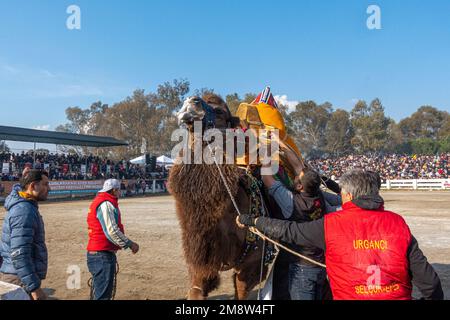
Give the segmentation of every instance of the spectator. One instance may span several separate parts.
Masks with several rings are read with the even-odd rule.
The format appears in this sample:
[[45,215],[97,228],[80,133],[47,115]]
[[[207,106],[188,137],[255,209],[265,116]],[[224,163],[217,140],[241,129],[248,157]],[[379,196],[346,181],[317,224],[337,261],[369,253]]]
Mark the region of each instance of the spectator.
[[95,300],[110,300],[113,298],[114,286],[114,280],[116,276],[116,251],[123,249],[130,249],[134,255],[139,251],[139,245],[131,240],[125,235],[123,226],[121,222],[121,214],[118,201],[120,195],[121,183],[117,180],[110,179],[105,181],[103,189],[98,194],[92,203],[89,210],[87,222],[88,222],[89,236],[87,259],[88,268],[93,280],[92,285],[91,298]]
[[[49,174],[49,180],[99,180],[112,178],[123,179],[144,179],[151,178],[151,175],[145,171],[146,168],[139,165],[132,164],[127,160],[115,161],[91,155],[65,154],[37,153],[34,155],[32,151],[27,153],[0,153],[0,164],[6,163],[10,163],[13,172],[9,174],[4,174],[0,175],[0,181],[18,181],[20,177],[19,173],[26,167],[40,169],[45,169]],[[163,179],[167,178],[168,172],[162,167],[157,166],[155,170]],[[86,170],[82,172],[82,166],[86,166]]]
[[[26,167],[41,168],[49,172],[49,180],[102,180],[112,178],[128,180],[135,179],[151,181],[148,185],[152,185],[151,179],[164,180],[168,177],[168,171],[162,166],[157,166],[153,173],[146,172],[145,167],[131,163],[127,160],[115,161],[91,155],[65,154],[38,153],[34,157],[33,152],[23,153],[0,153],[0,164],[11,163],[11,173],[0,175],[0,181],[19,181],[21,171]],[[358,169],[362,168],[380,173],[382,181],[397,179],[450,179],[450,152],[438,155],[409,155],[395,154],[373,155],[350,155],[339,157],[313,159],[309,161],[312,167],[333,180],[339,179],[348,168]],[[157,187],[163,188],[161,181],[157,181]],[[86,172],[82,171],[82,166],[86,166]],[[143,186],[139,186],[140,191]]]
[[0,250],[3,261],[0,270],[0,280],[9,283],[21,286],[27,291],[33,300],[43,300],[47,298],[46,294],[41,288],[41,280],[46,278],[48,263],[48,255],[45,240],[44,224],[41,216],[38,210],[38,202],[47,200],[48,194],[50,190],[49,186],[47,173],[40,170],[32,170],[23,175],[21,182],[21,192],[15,187],[6,200],[5,205],[7,212],[3,225],[2,234],[2,242]]
[[432,156],[430,155],[405,155],[395,154],[375,155],[371,156],[367,155],[350,155],[336,158],[322,159],[314,159],[310,161],[310,165],[333,179],[338,179],[349,169],[362,169],[374,171],[379,173],[383,181],[387,180],[402,179],[448,179],[450,176],[450,153]]

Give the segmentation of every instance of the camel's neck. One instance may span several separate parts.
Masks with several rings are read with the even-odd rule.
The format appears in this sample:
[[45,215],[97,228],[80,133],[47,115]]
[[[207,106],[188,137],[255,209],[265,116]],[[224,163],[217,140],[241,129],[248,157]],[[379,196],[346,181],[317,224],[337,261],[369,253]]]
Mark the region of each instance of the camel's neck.
[[[216,165],[208,165],[204,164],[198,165],[185,165],[177,165],[172,168],[169,179],[170,190],[177,200],[182,201],[184,206],[195,207],[199,211],[205,211],[202,213],[211,217],[213,216],[220,217],[223,213],[224,208],[229,205],[231,199]],[[243,171],[236,166],[230,165],[220,165],[220,168],[233,196],[237,195],[239,188],[239,178]]]

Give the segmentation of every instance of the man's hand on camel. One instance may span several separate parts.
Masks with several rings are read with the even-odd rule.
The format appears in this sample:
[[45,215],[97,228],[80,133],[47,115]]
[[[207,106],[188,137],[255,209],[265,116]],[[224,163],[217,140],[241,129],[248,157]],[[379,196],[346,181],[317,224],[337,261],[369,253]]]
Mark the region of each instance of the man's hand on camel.
[[254,218],[250,215],[246,214],[239,215],[241,216],[236,217],[236,222],[239,228],[243,229],[249,227],[254,227],[256,224],[256,219]]

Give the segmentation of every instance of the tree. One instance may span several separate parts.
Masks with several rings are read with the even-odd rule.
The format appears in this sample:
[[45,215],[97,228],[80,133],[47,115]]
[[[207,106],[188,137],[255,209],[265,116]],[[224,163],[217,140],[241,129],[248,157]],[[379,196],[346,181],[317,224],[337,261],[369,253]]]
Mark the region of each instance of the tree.
[[108,105],[104,104],[100,101],[94,103],[88,108],[83,110],[79,107],[70,107],[65,110],[66,117],[69,122],[56,128],[57,131],[74,133],[79,134],[94,134],[98,130],[98,126],[102,124],[101,123],[99,118],[108,109]]
[[318,105],[313,101],[307,101],[305,102],[301,102],[297,105],[295,110],[289,115],[288,124],[293,135],[300,149],[307,154],[316,153],[321,152],[326,144],[326,139],[325,130],[332,113],[332,105],[329,103]]
[[232,94],[230,94],[226,96],[225,100],[230,110],[230,111],[233,115],[236,114],[237,110],[238,110],[239,106],[242,102],[242,101],[238,94],[236,93]]
[[196,89],[194,92],[194,96],[201,97],[208,94],[215,94],[214,89],[208,88],[202,88],[200,89]]
[[400,121],[400,127],[406,139],[411,140],[422,138],[429,138],[435,140],[450,135],[450,116],[448,112],[438,110],[431,106],[422,106],[413,114],[411,116]]
[[350,119],[350,115],[346,110],[338,109],[332,113],[330,119],[327,124],[325,132],[326,140],[326,144],[325,151],[337,156],[348,153],[352,150],[351,140],[353,136],[353,130]]
[[[183,103],[190,90],[190,83],[185,79],[180,80],[174,80],[172,84],[167,82],[159,86],[156,93],[150,95],[150,106],[156,113],[156,117],[151,122],[152,128],[157,131],[157,140],[153,140],[149,148],[149,152],[156,154],[168,154],[176,143],[171,141],[171,136],[173,131],[178,128],[178,124],[174,114],[181,109]],[[207,90],[213,91],[213,89],[202,89],[205,94]]]
[[416,154],[418,154],[433,155],[437,153],[439,149],[439,145],[436,141],[431,138],[423,137],[425,138],[419,138],[411,141],[412,152]]
[[[340,109],[333,111],[332,105],[327,102],[319,105],[313,101],[300,102],[290,114],[286,105],[279,105],[279,109],[285,120],[287,132],[292,136],[301,150],[308,155],[319,155],[325,152],[336,155],[340,155],[352,152],[413,152],[420,153],[449,152],[450,148],[450,116],[448,112],[438,110],[430,106],[424,106],[398,124],[384,114],[384,108],[379,99],[374,99],[369,105],[364,101],[358,101],[350,113]],[[184,79],[164,83],[158,86],[156,91],[148,93],[141,89],[135,90],[131,96],[110,106],[98,101],[84,109],[74,105],[66,109],[67,122],[57,127],[57,131],[104,136],[110,136],[130,143],[127,147],[104,148],[64,147],[63,152],[94,153],[117,160],[126,159],[140,155],[144,151],[155,155],[168,154],[176,142],[171,142],[171,134],[178,126],[175,114],[181,107],[190,89],[190,83]],[[251,103],[257,96],[249,92],[242,97],[236,93],[226,95],[225,101],[234,115],[242,102]],[[213,93],[214,89],[205,88],[193,91],[195,95],[202,95],[206,93]],[[3,142],[0,146],[0,153],[3,149],[10,150]]]
[[[129,143],[128,147],[104,148],[95,149],[98,155],[116,159],[128,159],[142,154],[142,148],[146,152],[156,155],[169,153],[173,144],[170,140],[173,130],[177,128],[177,122],[174,115],[181,107],[186,95],[189,91],[189,81],[181,79],[159,85],[156,92],[147,94],[143,89],[135,90],[132,95],[110,107],[99,102],[94,103],[88,108],[84,110],[78,107],[71,107],[66,110],[67,123],[57,127],[57,131],[104,136],[111,136]],[[83,148],[81,152],[88,153],[95,150],[93,149]]]
[[443,139],[439,141],[439,152],[444,153],[450,153],[450,136],[448,136]]
[[115,138],[129,142],[129,147],[117,149],[121,158],[137,156],[141,154],[142,139],[146,139],[145,149],[150,149],[149,144],[157,139],[156,129],[158,116],[155,107],[149,107],[149,101],[150,97],[146,95],[144,90],[135,90],[133,95],[118,103],[114,104],[105,117],[106,123],[104,123],[103,128],[109,131]]
[[252,102],[256,99],[258,95],[253,93],[246,93],[244,96],[243,102],[247,103],[251,103]]
[[351,113],[351,120],[354,131],[354,137],[352,140],[353,147],[359,152],[375,152],[384,150],[389,137],[388,130],[391,120],[385,116],[384,109],[378,97],[371,102],[370,106],[367,106],[366,102],[361,100],[357,102]]
[[441,127],[438,132],[438,138],[441,140],[445,140],[450,137],[450,114],[448,113],[447,112],[442,123]]
[[399,125],[392,119],[390,119],[389,124],[387,130],[387,135],[388,139],[385,147],[385,151],[396,153],[411,153],[411,147],[409,142],[405,140],[402,132]]
[[232,114],[235,115],[241,103],[250,103],[255,100],[255,99],[258,96],[252,93],[248,93],[244,95],[244,98],[241,98],[237,93],[233,93],[226,96],[225,100]]
[[[79,107],[68,107],[65,112],[68,122],[65,124],[57,127],[55,131],[89,135],[103,135],[99,132],[103,131],[105,136],[109,136],[109,131],[101,129],[105,124],[104,116],[109,107],[100,101],[93,103],[88,109],[82,109]],[[83,153],[85,154],[92,153],[95,149],[86,147],[64,146],[58,146],[59,150],[66,152],[72,151],[80,154]],[[96,150],[97,153],[101,154],[100,150]]]

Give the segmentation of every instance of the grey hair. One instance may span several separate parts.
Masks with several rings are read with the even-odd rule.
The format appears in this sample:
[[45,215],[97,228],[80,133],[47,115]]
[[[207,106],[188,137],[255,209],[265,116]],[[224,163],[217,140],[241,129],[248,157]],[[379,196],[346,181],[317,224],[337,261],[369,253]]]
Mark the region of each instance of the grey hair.
[[346,173],[341,177],[339,183],[342,189],[351,194],[355,200],[363,196],[375,196],[379,195],[379,181],[374,173],[358,169],[357,170],[353,170]]

